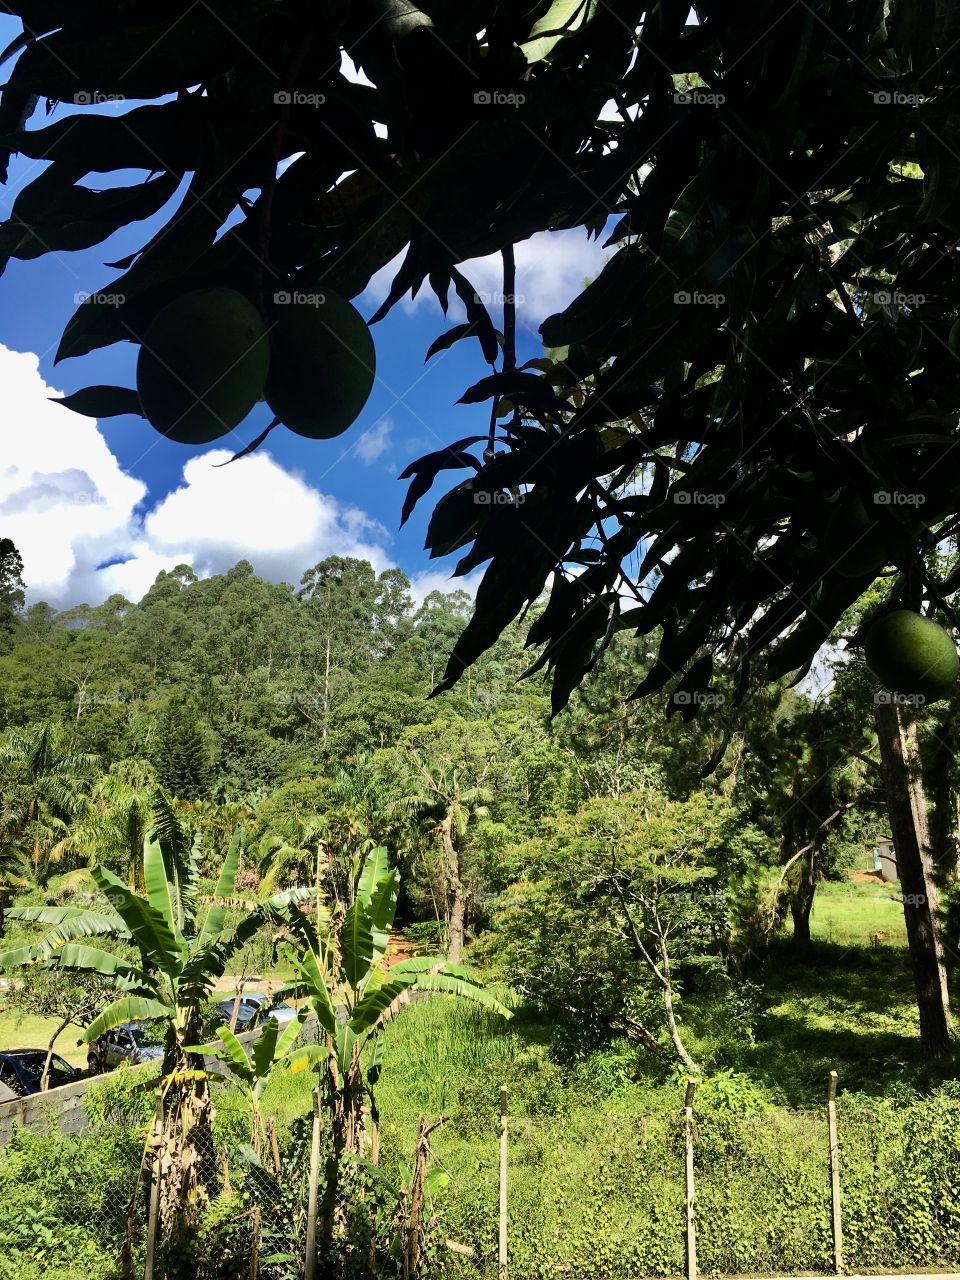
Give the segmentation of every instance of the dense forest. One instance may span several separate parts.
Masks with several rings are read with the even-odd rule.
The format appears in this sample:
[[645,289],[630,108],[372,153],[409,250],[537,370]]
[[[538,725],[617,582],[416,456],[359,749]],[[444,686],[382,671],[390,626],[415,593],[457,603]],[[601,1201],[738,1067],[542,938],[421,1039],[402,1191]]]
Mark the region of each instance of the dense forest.
[[[298,588],[265,581],[244,561],[223,575],[200,580],[186,565],[162,574],[137,605],[118,597],[57,612],[40,602],[23,609],[15,549],[6,559],[8,612],[0,664],[3,873],[7,898],[98,863],[137,885],[151,794],[160,788],[200,833],[201,870],[212,877],[238,822],[246,832],[242,882],[257,893],[314,881],[321,862],[336,892],[346,893],[365,852],[383,843],[404,873],[397,924],[441,944],[455,963],[472,944],[476,958],[559,1021],[579,1028],[581,1049],[624,1036],[659,1056],[698,1070],[674,1009],[687,988],[735,991],[745,970],[786,927],[795,955],[809,953],[811,912],[819,884],[845,878],[890,825],[876,738],[876,685],[860,663],[836,654],[818,697],[772,685],[735,707],[733,694],[675,694],[669,704],[631,697],[654,662],[637,644],[613,647],[566,711],[551,720],[549,693],[523,644],[515,627],[449,693],[429,697],[471,606],[464,592],[433,593],[417,607],[399,569],[376,574],[369,563],[332,557],[307,571]],[[942,704],[902,709],[918,748],[949,938],[956,871],[955,709]]]

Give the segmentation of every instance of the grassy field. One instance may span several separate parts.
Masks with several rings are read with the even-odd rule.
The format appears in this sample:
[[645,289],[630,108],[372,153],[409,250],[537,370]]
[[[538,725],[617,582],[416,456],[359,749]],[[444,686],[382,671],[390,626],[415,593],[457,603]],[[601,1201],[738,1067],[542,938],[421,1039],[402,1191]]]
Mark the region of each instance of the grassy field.
[[[0,1050],[45,1048],[58,1025],[57,1020],[25,1015],[15,1011],[6,1011],[3,1006],[3,996],[0,992]],[[55,1051],[74,1066],[86,1068],[87,1046],[77,1044],[81,1033],[77,1027],[70,1027],[57,1038]]]
[[898,884],[885,884],[878,881],[848,880],[843,882],[825,882],[818,887],[811,918],[811,933],[817,939],[831,944],[871,947],[875,932],[887,935],[880,942],[881,946],[906,947],[906,937],[902,905],[898,897],[900,890]]

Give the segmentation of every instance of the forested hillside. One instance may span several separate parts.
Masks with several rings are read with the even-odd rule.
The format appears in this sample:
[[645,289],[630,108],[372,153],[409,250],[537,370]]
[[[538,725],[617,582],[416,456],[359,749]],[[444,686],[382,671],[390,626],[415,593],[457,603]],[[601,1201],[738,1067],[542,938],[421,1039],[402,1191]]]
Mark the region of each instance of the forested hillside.
[[[47,882],[98,863],[136,885],[151,796],[159,787],[200,834],[201,866],[212,877],[236,823],[245,828],[244,884],[263,893],[314,880],[321,862],[342,894],[366,849],[383,842],[404,871],[398,924],[443,943],[454,960],[476,939],[476,956],[554,1016],[590,1029],[583,1046],[622,1036],[693,1067],[672,1007],[688,986],[729,987],[786,926],[799,956],[809,949],[811,908],[821,881],[843,882],[886,826],[874,741],[872,684],[858,664],[840,663],[830,690],[816,699],[773,686],[735,708],[722,693],[700,701],[680,692],[668,705],[630,698],[652,664],[635,645],[613,648],[567,711],[551,720],[549,694],[539,673],[520,679],[533,661],[514,628],[450,693],[429,697],[471,606],[464,592],[434,593],[417,606],[400,570],[376,574],[367,562],[330,558],[307,572],[298,588],[266,582],[243,561],[224,575],[201,580],[185,565],[160,576],[138,605],[119,598],[58,613],[39,603],[11,616],[0,657],[3,865],[7,896],[42,893]],[[938,830],[939,878],[949,895],[954,875],[952,707],[922,716],[928,778]],[[875,923],[864,920],[862,942],[887,919],[889,892]]]

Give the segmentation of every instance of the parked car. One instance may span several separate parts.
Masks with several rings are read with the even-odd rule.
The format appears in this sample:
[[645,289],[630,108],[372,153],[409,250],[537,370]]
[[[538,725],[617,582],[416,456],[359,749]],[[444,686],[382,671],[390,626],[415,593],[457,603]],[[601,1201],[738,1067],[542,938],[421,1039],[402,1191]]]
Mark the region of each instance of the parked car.
[[282,1030],[297,1017],[297,1008],[284,1004],[270,1006],[264,1005],[257,1009],[247,1025],[248,1030],[262,1025],[268,1018],[275,1020]]
[[[235,1028],[238,1033],[251,1030],[262,1025],[266,1018],[272,1018],[284,1029],[297,1015],[297,1009],[285,1004],[271,1005],[269,996],[259,992],[245,992],[241,995]],[[236,995],[220,1001],[217,1006],[217,1016],[222,1023],[229,1026],[233,1018]]]
[[[47,1051],[39,1049],[0,1051],[0,1086],[4,1086],[15,1096],[22,1097],[40,1092]],[[51,1058],[48,1087],[53,1088],[73,1083],[82,1078],[82,1072],[68,1063],[55,1053]]]
[[[240,997],[240,1005],[235,1026],[237,1031],[243,1031],[248,1029],[258,1011],[269,1001],[269,996],[260,992],[245,992]],[[218,1020],[229,1026],[233,1020],[234,1008],[237,997],[233,995],[216,1004]]]
[[164,1032],[162,1025],[148,1022],[128,1022],[120,1025],[93,1042],[88,1053],[88,1065],[92,1075],[117,1067],[122,1061],[139,1064],[159,1059],[163,1056]]

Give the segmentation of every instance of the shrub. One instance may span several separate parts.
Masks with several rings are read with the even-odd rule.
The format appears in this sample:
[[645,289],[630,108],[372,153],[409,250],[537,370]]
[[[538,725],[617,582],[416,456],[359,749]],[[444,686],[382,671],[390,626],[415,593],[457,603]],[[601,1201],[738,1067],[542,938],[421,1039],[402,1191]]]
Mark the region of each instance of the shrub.
[[[118,1131],[96,1138],[43,1135],[27,1130],[18,1130],[0,1153],[0,1280],[24,1280],[32,1268],[46,1280],[96,1280],[114,1273],[125,1239],[127,1212],[134,1191],[143,1146],[135,1136]],[[143,1238],[142,1216],[138,1235]]]

